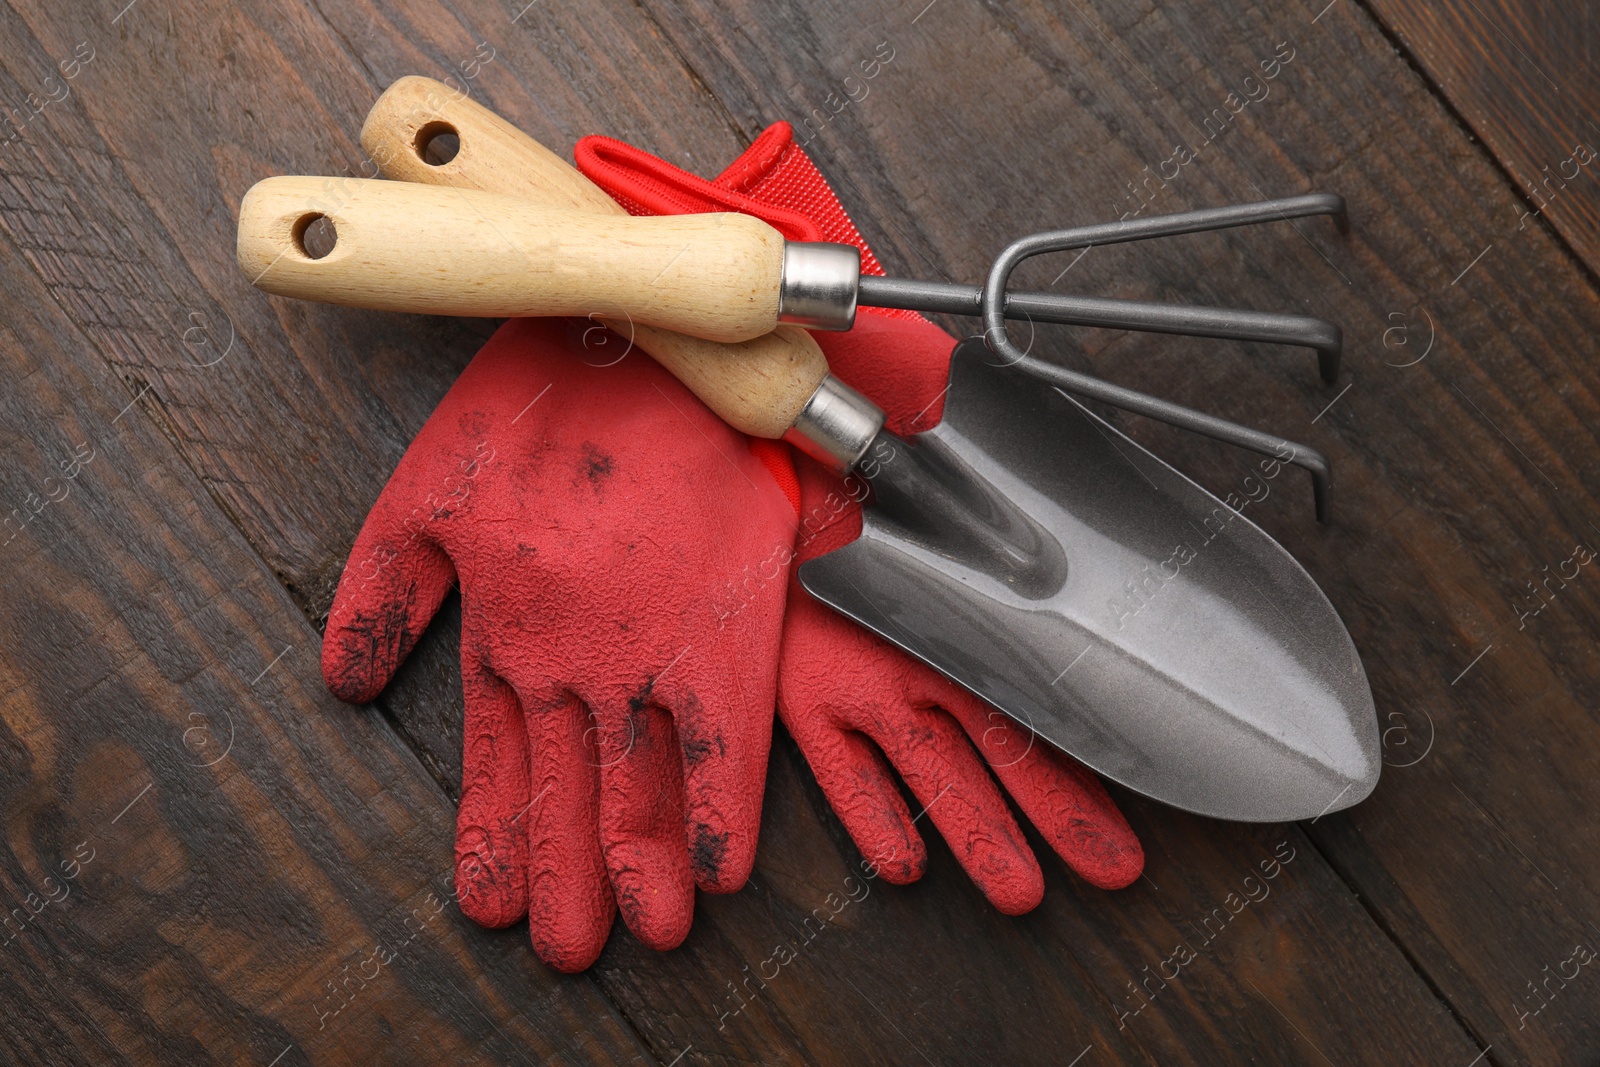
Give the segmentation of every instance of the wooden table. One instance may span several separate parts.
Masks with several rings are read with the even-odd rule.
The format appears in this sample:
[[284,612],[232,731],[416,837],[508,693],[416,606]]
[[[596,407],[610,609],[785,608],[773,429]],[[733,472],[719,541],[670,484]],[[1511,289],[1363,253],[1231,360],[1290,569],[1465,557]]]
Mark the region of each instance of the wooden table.
[[[0,9],[0,97],[13,128],[0,150],[0,486],[8,516],[0,554],[0,789],[4,796],[0,1059],[18,1063],[1043,1063],[1570,1064],[1600,1060],[1600,729],[1600,573],[1543,584],[1577,549],[1600,550],[1600,377],[1591,340],[1600,332],[1595,16],[1578,5],[1480,0],[1253,3],[977,3],[541,2],[16,0]],[[1350,199],[1352,234],[1312,222],[1093,251],[1059,284],[1081,293],[1296,310],[1341,322],[1349,339],[1344,380],[1331,388],[1285,349],[1085,330],[1051,329],[1051,350],[1072,365],[1316,445],[1337,464],[1333,524],[1313,523],[1308,490],[1286,480],[1251,514],[1306,564],[1346,619],[1372,678],[1389,767],[1370,801],[1309,823],[1266,827],[1211,823],[1117,792],[1148,851],[1147,877],[1118,894],[1090,889],[1049,858],[1045,904],[1020,920],[994,913],[935,840],[926,878],[913,887],[876,886],[752,999],[736,994],[747,968],[843,880],[857,856],[786,736],[775,743],[759,867],[743,893],[702,900],[686,946],[658,955],[619,930],[588,974],[561,977],[534,959],[524,929],[478,930],[449,903],[460,706],[453,606],[376,706],[353,710],[328,696],[318,674],[319,629],[355,531],[407,443],[492,325],[363,313],[264,298],[233,265],[238,198],[253,181],[277,173],[361,174],[357,127],[379,90],[406,73],[450,76],[554,148],[603,131],[710,175],[774,119],[812,125],[809,148],[890,268],[927,277],[974,280],[1005,241],[1030,229],[1113,219],[1143,200],[1160,212],[1328,189]],[[1252,459],[1134,417],[1125,430],[1224,493]],[[1235,908],[1243,880],[1273,856],[1283,863],[1266,899]],[[862,94],[852,76],[873,55],[892,54]],[[1164,963],[1182,943],[1195,954],[1174,978]]]

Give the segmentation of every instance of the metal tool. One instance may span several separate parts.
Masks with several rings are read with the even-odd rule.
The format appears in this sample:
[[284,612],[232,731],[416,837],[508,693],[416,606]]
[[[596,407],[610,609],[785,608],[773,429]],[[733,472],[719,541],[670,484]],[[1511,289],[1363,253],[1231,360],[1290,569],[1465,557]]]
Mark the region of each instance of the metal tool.
[[838,255],[835,286],[821,281],[827,267],[809,262],[819,248],[836,249],[848,246],[786,244],[784,286],[808,295],[788,320],[807,327],[833,329],[854,316],[857,302],[870,306],[983,317],[985,344],[1010,366],[1065,390],[1269,456],[1283,457],[1311,474],[1317,518],[1327,522],[1331,471],[1325,457],[1317,450],[1035,358],[1012,344],[1004,322],[1009,319],[1285,344],[1315,349],[1324,382],[1336,381],[1342,357],[1342,331],[1332,323],[1310,317],[1116,299],[1096,299],[1053,293],[1007,291],[1009,276],[1023,260],[1039,254],[1208,231],[1317,215],[1331,216],[1342,233],[1348,229],[1345,201],[1333,193],[1310,195],[1033,234],[1007,245],[995,262],[984,286],[910,280],[859,274],[859,255],[852,272],[848,254]]
[[[1331,216],[1341,233],[1349,231],[1344,199],[1334,194],[1310,194],[1298,197],[1034,234],[1009,244],[996,259],[984,288],[863,277],[863,287],[890,289],[890,294],[873,298],[917,300],[919,310],[969,313],[973,302],[980,306],[987,346],[1013,367],[1063,389],[1268,456],[1285,457],[1310,473],[1318,521],[1328,521],[1330,465],[1317,450],[1032,357],[1012,344],[1003,320],[1053,310],[1032,303],[1033,294],[1007,292],[1008,276],[1024,259],[1041,254],[1318,215]],[[1067,298],[1089,305],[1094,315],[1073,315],[1079,324],[1210,337],[1304,345],[1318,350],[1320,376],[1329,384],[1337,379],[1342,353],[1342,333],[1337,326],[1318,319],[1239,310],[1173,306],[1134,301],[1089,301]],[[1054,317],[1039,315],[1041,321],[1068,322],[1067,310]]]
[[1324,381],[1336,379],[1342,350],[1342,331],[1330,322],[1302,316],[1137,301],[1097,299],[1047,292],[1007,292],[1006,281],[1020,261],[1041,253],[1199,232],[1314,215],[1332,216],[1343,230],[1347,226],[1344,199],[1328,193],[1035,234],[1013,243],[998,257],[985,287],[860,274],[859,256],[851,245],[787,242],[779,298],[779,321],[828,330],[849,329],[859,305],[937,313],[983,315],[988,329],[1004,333],[1003,318],[1163,333],[1257,341],[1307,347],[1317,351]]
[[968,341],[956,348],[942,423],[905,441],[878,431],[860,467],[876,493],[859,540],[800,566],[800,580],[813,595],[974,691],[1107,777],[1192,812],[1245,822],[1311,818],[1362,800],[1375,785],[1381,765],[1374,705],[1359,657],[1334,608],[1288,552],[1242,516],[1067,396],[998,367],[981,341]]
[[[363,145],[391,174],[458,187],[447,193],[394,183],[347,182],[333,205],[317,179],[267,179],[241,203],[239,263],[267,291],[371,307],[462,314],[598,313],[626,323],[636,339],[737,428],[786,438],[839,469],[867,475],[877,495],[860,541],[805,565],[800,578],[815,595],[972,689],[1095,769],[1148,795],[1208,815],[1261,822],[1306,817],[1353,804],[1372,790],[1379,768],[1375,710],[1349,636],[1311,578],[1264,532],[1058,391],[1025,381],[972,342],[957,349],[943,423],[907,441],[883,431],[881,410],[832,376],[803,332],[765,348],[696,342],[649,326],[680,326],[728,339],[776,319],[781,291],[793,317],[845,298],[826,280],[846,257],[829,252],[813,263],[754,219],[733,215],[634,220],[528,207],[531,200],[602,212],[610,201],[534,141],[468,100],[411,107],[427,83],[407,78],[388,91],[363,130]],[[1007,251],[986,290],[856,278],[874,302],[1116,324],[1180,332],[1182,309],[1002,291],[1009,266],[1037,250],[1261,221],[1261,208],[1179,216],[1033,237]],[[1321,351],[1323,371],[1337,370],[1338,330],[1310,320],[1198,309],[1199,333],[1305,343]],[[991,324],[987,339],[1007,362],[1060,385],[1180,423],[1209,418],[1018,353]],[[333,220],[338,244],[325,259],[312,259],[298,239],[315,216]],[[461,136],[457,158],[435,169],[421,159],[426,137],[444,125]],[[1307,448],[1213,419],[1225,432],[1305,465]],[[1272,212],[1336,213],[1337,197],[1275,203]]]

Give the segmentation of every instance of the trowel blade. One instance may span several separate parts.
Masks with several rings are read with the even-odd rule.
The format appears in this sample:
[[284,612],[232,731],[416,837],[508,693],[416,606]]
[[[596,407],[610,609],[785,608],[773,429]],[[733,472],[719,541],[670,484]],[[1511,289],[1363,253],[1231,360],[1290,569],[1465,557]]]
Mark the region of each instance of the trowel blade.
[[[1381,766],[1377,720],[1370,689],[1350,636],[1323,592],[1287,551],[1236,511],[1061,392],[996,365],[980,341],[968,341],[955,351],[943,421],[930,431],[881,447],[882,471],[872,476],[879,503],[866,509],[860,539],[801,566],[800,579],[810,593],[965,686],[1092,769],[1142,794],[1200,815],[1255,823],[1307,819],[1357,803],[1374,789]],[[900,487],[938,484],[940,492],[894,491],[889,472],[910,455],[918,473]],[[1270,484],[1270,463],[1251,485]]]

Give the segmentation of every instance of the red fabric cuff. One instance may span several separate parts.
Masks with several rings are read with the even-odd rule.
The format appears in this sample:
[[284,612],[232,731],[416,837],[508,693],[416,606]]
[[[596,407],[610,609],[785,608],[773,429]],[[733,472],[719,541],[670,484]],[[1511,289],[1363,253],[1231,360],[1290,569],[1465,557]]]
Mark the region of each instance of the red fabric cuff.
[[756,216],[780,231],[787,241],[825,241],[819,226],[800,212],[763,203],[737,189],[715,185],[642,150],[612,138],[590,135],[580,140],[573,150],[578,169],[597,184],[633,215],[666,215],[720,212],[738,212]]
[[762,463],[784,494],[798,518],[801,510],[801,490],[789,449],[783,442],[759,438],[751,438],[748,443],[751,454]]
[[[640,149],[609,137],[589,136],[580,140],[573,151],[577,168],[634,215],[658,215],[728,211],[744,213],[764,220],[791,241],[823,241],[853,245],[860,250],[862,274],[884,275],[883,269],[829,184],[804,151],[793,142],[792,126],[782,121],[770,126],[713,181],[705,180]],[[869,312],[919,319],[915,312],[862,309]]]

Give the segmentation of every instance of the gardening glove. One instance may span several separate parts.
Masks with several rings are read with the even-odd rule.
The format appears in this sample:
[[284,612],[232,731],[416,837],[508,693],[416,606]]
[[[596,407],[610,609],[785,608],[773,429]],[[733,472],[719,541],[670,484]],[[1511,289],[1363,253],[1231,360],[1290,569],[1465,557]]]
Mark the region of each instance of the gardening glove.
[[[925,812],[969,875],[996,907],[1009,915],[1027,912],[1043,898],[1043,873],[996,785],[996,778],[1055,851],[1088,882],[1106,889],[1126,886],[1142,873],[1143,851],[1125,819],[1094,775],[977,697],[811,598],[791,575],[779,681],[779,716],[793,735],[834,810],[869,861],[891,882],[912,883],[926,868],[926,849],[914,824]],[[884,273],[824,178],[794,141],[787,123],[772,126],[712,183],[611,139],[585,138],[574,151],[580,169],[635,214],[738,210],[761,217],[793,241],[835,241],[860,248],[863,274]],[[907,435],[935,426],[941,415],[953,339],[915,312],[862,308],[851,332],[816,334],[835,374],[885,408],[889,429]],[[842,480],[805,457],[797,457],[803,494],[795,557],[802,562],[858,538],[867,485],[857,476]],[[900,774],[924,810],[914,817],[895,785],[890,766]]]
[[461,375],[402,458],[356,539],[329,616],[321,658],[332,693],[349,702],[369,702],[382,690],[456,583],[462,591],[461,667],[465,704],[462,791],[455,845],[455,888],[464,913],[483,926],[503,927],[527,915],[534,949],[547,964],[569,973],[586,969],[603,949],[616,909],[639,940],[657,950],[676,947],[690,930],[694,888],[729,893],[744,884],[753,864],[770,737],[785,582],[750,580],[774,554],[786,559],[794,532],[793,472],[781,445],[748,442],[641,351],[616,358],[627,342],[580,320],[512,320],[496,333]]

